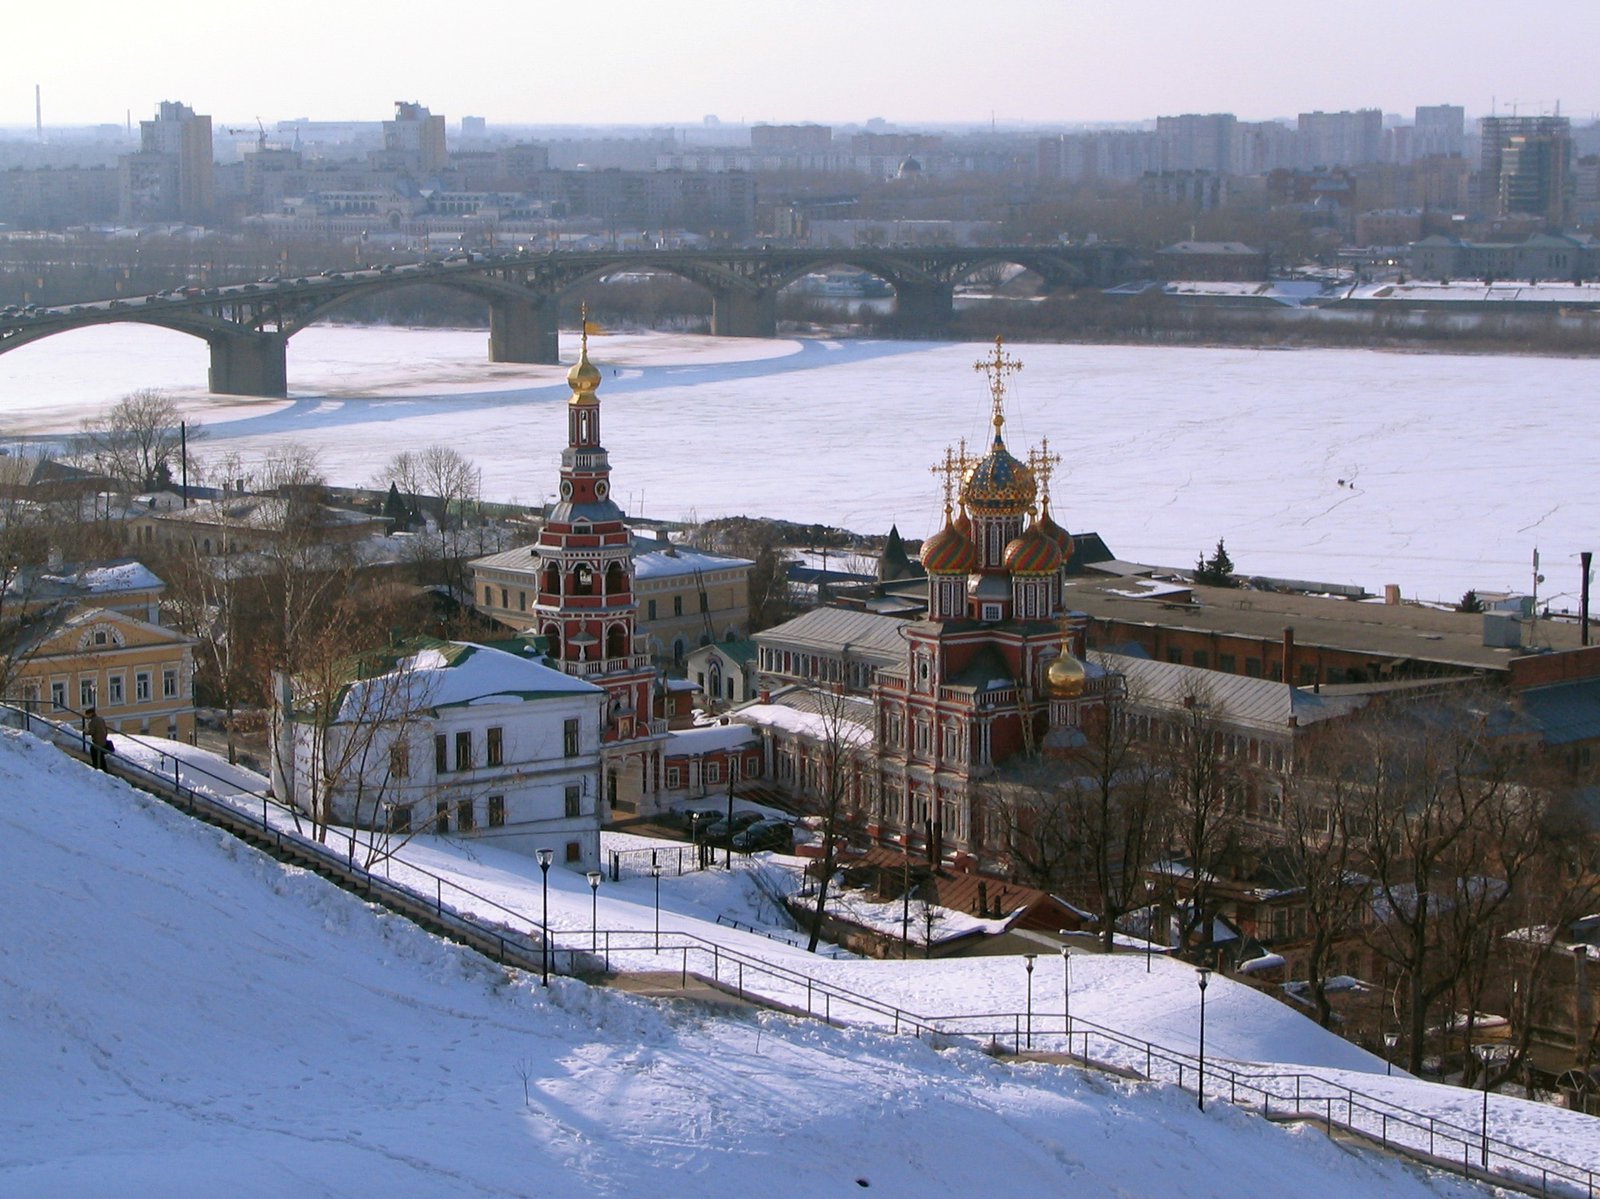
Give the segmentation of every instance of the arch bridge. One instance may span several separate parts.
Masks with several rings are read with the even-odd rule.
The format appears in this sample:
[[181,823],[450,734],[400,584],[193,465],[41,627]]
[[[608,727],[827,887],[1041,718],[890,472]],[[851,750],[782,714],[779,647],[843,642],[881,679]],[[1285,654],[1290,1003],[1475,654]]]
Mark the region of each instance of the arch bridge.
[[623,271],[670,272],[704,287],[712,296],[712,334],[739,337],[776,337],[776,299],[782,288],[813,272],[845,266],[878,276],[893,290],[898,314],[935,329],[951,318],[955,285],[987,267],[1013,265],[1038,273],[1048,288],[1110,285],[1125,279],[1134,259],[1126,249],[1104,243],[1085,246],[1062,245],[954,248],[754,249],[458,254],[446,259],[361,269],[270,282],[176,289],[158,294],[31,309],[0,316],[0,353],[61,333],[97,324],[134,322],[172,329],[206,340],[210,351],[209,388],[218,393],[276,397],[287,396],[286,346],[289,337],[352,299],[422,284],[453,287],[482,297],[490,311],[489,357],[492,362],[559,363],[558,313],[561,296],[576,285]]

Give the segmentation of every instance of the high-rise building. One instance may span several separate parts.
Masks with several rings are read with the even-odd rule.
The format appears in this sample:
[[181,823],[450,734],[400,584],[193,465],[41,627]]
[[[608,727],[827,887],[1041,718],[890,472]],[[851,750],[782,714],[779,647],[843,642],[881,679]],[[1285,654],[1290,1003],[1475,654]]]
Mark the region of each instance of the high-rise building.
[[197,114],[183,102],[161,102],[155,120],[141,121],[141,144],[139,152],[119,158],[119,219],[126,222],[170,219],[198,225],[212,218],[215,205],[211,116]]
[[1382,112],[1376,108],[1352,111],[1302,113],[1297,117],[1300,142],[1300,165],[1305,168],[1348,166],[1382,161]]
[[1416,106],[1410,150],[1410,160],[1441,156],[1458,156],[1463,154],[1465,146],[1465,121],[1464,108],[1456,105]]
[[442,170],[447,164],[445,116],[431,114],[425,106],[413,102],[395,101],[396,118],[383,123],[385,165],[397,169],[426,174]]
[[1220,175],[1235,174],[1234,147],[1238,119],[1231,112],[1157,117],[1157,133],[1162,145],[1163,169],[1169,171],[1205,171]]
[[1480,119],[1479,207],[1485,212],[1500,216],[1518,214],[1541,216],[1554,227],[1565,221],[1572,148],[1570,118],[1559,116],[1493,116]]

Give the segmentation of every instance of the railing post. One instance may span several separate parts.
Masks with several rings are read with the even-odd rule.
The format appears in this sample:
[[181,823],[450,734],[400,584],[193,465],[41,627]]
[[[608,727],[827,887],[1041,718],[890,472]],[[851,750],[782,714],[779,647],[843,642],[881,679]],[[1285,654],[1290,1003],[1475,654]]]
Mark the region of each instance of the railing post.
[[604,960],[607,974],[611,973],[610,962],[610,935],[611,931],[609,928],[605,930],[605,956]]
[[808,977],[806,980],[806,1012],[809,1018],[812,1008],[812,979]]
[[442,917],[442,877],[436,875],[436,914]]
[[682,965],[680,983],[680,989],[686,990],[687,984],[687,967],[688,945],[682,946]]

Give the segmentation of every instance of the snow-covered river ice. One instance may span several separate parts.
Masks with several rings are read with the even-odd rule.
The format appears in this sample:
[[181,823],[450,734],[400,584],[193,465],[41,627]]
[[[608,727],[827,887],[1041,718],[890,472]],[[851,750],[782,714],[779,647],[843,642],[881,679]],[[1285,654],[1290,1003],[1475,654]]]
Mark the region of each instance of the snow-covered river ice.
[[[1527,589],[1536,547],[1547,579],[1539,593],[1556,607],[1575,607],[1580,552],[1600,540],[1594,493],[1600,446],[1590,405],[1600,386],[1600,359],[1395,353],[1357,350],[1267,350],[1016,344],[1009,351],[1026,365],[1011,383],[1006,437],[1015,452],[1045,436],[1062,458],[1054,489],[1053,515],[1072,530],[1097,530],[1120,558],[1185,566],[1224,537],[1237,568],[1246,573],[1362,584],[1373,591],[1397,582],[1406,597],[1456,600],[1465,589]],[[590,354],[605,371],[603,421],[617,498],[637,514],[673,519],[749,512],[882,533],[893,521],[911,538],[931,533],[940,520],[940,487],[928,468],[956,438],[986,439],[989,409],[986,381],[971,368],[987,346],[929,342],[717,339],[652,333],[592,337]],[[480,463],[486,498],[535,502],[551,493],[564,434],[562,368],[488,364],[484,331],[313,326],[289,342],[290,400],[248,400],[207,394],[205,345],[172,331],[123,324],[63,335],[0,356],[0,442],[68,432],[133,389],[160,387],[209,430],[201,454],[237,451],[248,460],[288,441],[313,445],[333,482],[365,483],[395,451],[445,441]],[[575,337],[563,335],[563,355],[575,355]]]

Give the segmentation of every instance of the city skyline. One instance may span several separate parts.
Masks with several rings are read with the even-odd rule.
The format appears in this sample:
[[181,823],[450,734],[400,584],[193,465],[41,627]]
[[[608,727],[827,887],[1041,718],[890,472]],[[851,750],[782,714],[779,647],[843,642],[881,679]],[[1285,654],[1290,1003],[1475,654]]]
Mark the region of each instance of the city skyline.
[[1416,105],[1461,104],[1469,114],[1562,111],[1581,121],[1600,108],[1586,50],[1600,30],[1600,8],[1585,0],[1554,0],[1540,8],[1540,21],[1518,26],[1484,3],[1351,1],[1330,15],[1248,0],[1203,7],[1167,0],[1115,6],[1040,0],[1006,0],[975,20],[973,6],[954,0],[880,0],[872,4],[817,0],[799,10],[723,0],[682,0],[670,8],[622,0],[591,10],[487,0],[465,24],[418,3],[236,9],[182,0],[164,7],[160,24],[129,21],[125,7],[92,0],[61,9],[11,13],[0,59],[0,127],[27,128],[34,124],[34,84],[41,86],[46,126],[115,124],[149,118],[161,100],[183,100],[228,127],[281,119],[384,120],[397,99],[417,100],[455,123],[468,114],[502,125],[698,125],[707,114],[735,124],[885,120],[897,124],[1133,122],[1176,113],[1231,112],[1251,121],[1368,106],[1409,115]]

